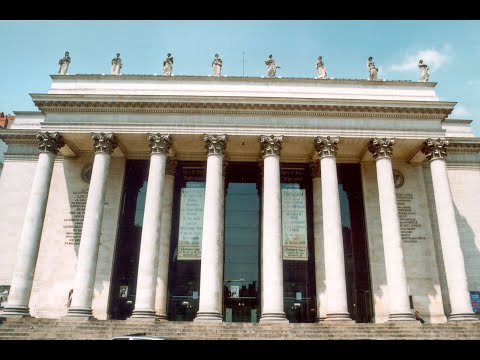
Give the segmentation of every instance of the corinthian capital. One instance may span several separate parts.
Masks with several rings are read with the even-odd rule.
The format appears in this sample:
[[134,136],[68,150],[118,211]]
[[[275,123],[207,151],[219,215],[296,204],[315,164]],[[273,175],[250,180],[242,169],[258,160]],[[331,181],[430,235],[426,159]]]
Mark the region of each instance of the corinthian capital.
[[270,155],[276,155],[280,156],[280,152],[282,148],[281,141],[282,143],[283,137],[284,136],[277,136],[271,135],[269,136],[261,135],[260,142],[261,142],[262,156],[264,157]]
[[94,140],[94,145],[95,153],[99,153],[103,152],[104,153],[111,154],[118,145],[117,139],[115,135],[111,133],[106,134],[102,132],[100,133],[95,133],[91,132],[92,138],[93,142]]
[[394,143],[394,138],[375,138],[369,143],[368,150],[372,153],[375,160],[382,158],[390,158],[392,155],[393,151],[392,147]]
[[431,161],[437,159],[444,159],[447,155],[446,147],[450,144],[448,140],[439,138],[435,139],[430,138],[425,141],[421,150],[426,156],[427,160]]
[[156,153],[167,154],[172,145],[171,140],[171,138],[169,134],[151,133],[147,133],[147,140],[149,141],[150,153],[152,154]]
[[327,156],[331,156],[335,157],[338,148],[337,146],[339,139],[338,137],[332,138],[329,136],[325,137],[317,137],[316,140],[315,148],[318,153],[319,158],[322,158]]
[[51,133],[47,132],[40,132],[35,136],[39,142],[38,148],[39,152],[50,152],[54,154],[54,155],[58,154],[59,149],[65,145],[63,138],[58,132]]
[[313,161],[315,162],[310,162],[311,175],[312,179],[319,177],[320,177],[320,166],[318,161]]
[[211,135],[205,134],[204,137],[205,147],[206,153],[207,155],[214,154],[218,154],[223,155],[225,150],[227,141],[226,134],[220,135]]
[[167,161],[166,174],[174,176],[175,174],[177,164],[177,160],[176,160],[169,158]]

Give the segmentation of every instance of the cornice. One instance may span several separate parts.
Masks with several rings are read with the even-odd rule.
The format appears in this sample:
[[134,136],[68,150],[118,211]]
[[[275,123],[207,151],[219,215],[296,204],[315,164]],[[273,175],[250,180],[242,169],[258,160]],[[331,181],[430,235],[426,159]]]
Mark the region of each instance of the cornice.
[[38,145],[38,140],[37,142],[36,136],[39,130],[40,129],[23,129],[25,130],[0,129],[0,137],[7,145],[15,143],[16,144],[34,144]]
[[449,141],[448,152],[479,152],[480,150],[480,138],[463,138],[447,137],[448,141]]
[[421,82],[406,80],[379,80],[373,81],[366,79],[334,79],[330,78],[326,79],[287,77],[277,77],[273,78],[259,77],[224,76],[220,77],[202,76],[182,75],[168,76],[144,74],[124,74],[120,75],[102,74],[87,74],[65,75],[54,75],[50,75],[52,80],[57,81],[99,80],[130,81],[135,81],[144,80],[162,82],[181,82],[185,81],[194,82],[206,81],[213,82],[260,82],[269,83],[273,82],[280,83],[312,83],[341,84],[390,87],[392,86],[411,87],[417,87],[434,88],[438,82]]
[[304,99],[282,98],[260,98],[248,99],[241,97],[189,97],[167,96],[137,95],[99,95],[31,94],[34,103],[43,113],[56,112],[135,113],[171,113],[194,114],[217,114],[228,115],[243,114],[266,115],[294,115],[324,117],[378,117],[425,118],[445,119],[452,111],[456,102],[420,101],[355,100],[347,99]]

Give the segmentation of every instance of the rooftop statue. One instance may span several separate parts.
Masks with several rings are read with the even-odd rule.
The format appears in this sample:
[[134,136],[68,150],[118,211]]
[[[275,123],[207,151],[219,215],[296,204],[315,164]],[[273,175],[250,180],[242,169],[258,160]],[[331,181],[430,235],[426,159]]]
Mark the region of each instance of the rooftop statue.
[[378,69],[376,68],[374,63],[373,61],[373,57],[369,57],[368,60],[368,64],[367,64],[369,71],[369,80],[377,80]]
[[68,73],[68,68],[71,61],[71,59],[67,50],[65,53],[65,56],[59,60],[59,67],[58,74],[63,75],[67,75]]
[[112,58],[111,67],[111,74],[116,75],[120,75],[120,71],[122,67],[122,62],[120,58],[120,54],[118,53],[117,53],[115,58],[113,60]]
[[326,68],[322,59],[322,56],[319,56],[317,60],[316,65],[317,79],[326,79],[327,77],[327,73]]
[[213,61],[212,60],[213,76],[216,77],[220,77],[221,75],[221,71],[222,65],[223,63],[218,54],[215,54],[215,57]]
[[171,76],[172,74],[173,68],[173,64],[174,60],[170,53],[168,53],[166,58],[163,63],[163,74],[166,76]]
[[423,63],[423,60],[419,60],[419,62],[418,66],[420,70],[420,81],[423,82],[428,82],[429,78],[429,69],[428,65]]
[[269,55],[269,57],[265,62],[266,65],[268,66],[267,75],[268,78],[272,78],[275,77],[276,72],[277,68],[281,68],[281,67],[276,65],[275,60],[274,60],[272,55]]

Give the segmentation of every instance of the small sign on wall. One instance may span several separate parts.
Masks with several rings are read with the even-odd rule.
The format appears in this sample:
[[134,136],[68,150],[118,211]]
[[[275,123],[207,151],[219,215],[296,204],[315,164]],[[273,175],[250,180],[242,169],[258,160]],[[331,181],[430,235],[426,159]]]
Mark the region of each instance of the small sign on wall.
[[128,296],[128,286],[120,286],[119,294],[120,298],[127,298]]
[[475,314],[480,315],[480,292],[478,291],[472,291],[470,292],[470,296],[472,307],[472,308]]

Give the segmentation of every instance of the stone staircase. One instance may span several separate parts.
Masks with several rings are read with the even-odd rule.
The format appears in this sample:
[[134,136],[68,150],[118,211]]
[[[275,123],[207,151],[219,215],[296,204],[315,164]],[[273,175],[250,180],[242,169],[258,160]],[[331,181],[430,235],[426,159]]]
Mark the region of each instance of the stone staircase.
[[319,324],[300,324],[266,325],[243,323],[202,324],[189,322],[146,322],[115,320],[92,320],[44,319],[33,318],[17,319],[9,318],[0,320],[0,340],[25,340],[30,339],[43,340],[107,340],[117,336],[134,333],[144,333],[148,335],[163,336],[177,340],[312,340],[461,340],[480,340],[480,322],[465,323],[421,324],[417,322],[413,323],[352,324],[335,324],[323,322]]

